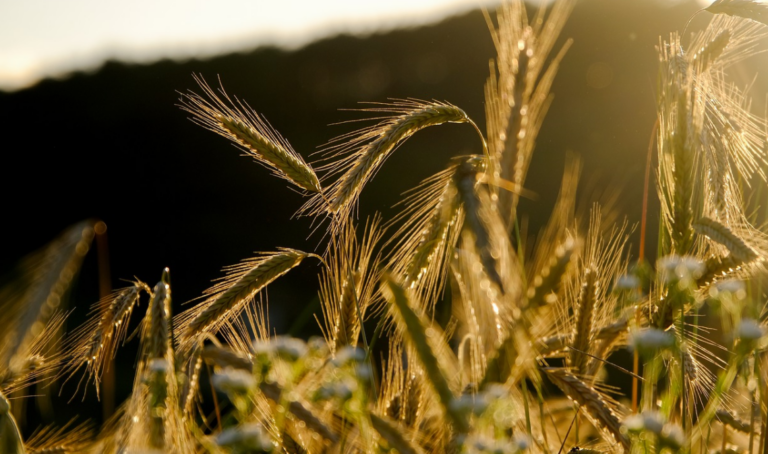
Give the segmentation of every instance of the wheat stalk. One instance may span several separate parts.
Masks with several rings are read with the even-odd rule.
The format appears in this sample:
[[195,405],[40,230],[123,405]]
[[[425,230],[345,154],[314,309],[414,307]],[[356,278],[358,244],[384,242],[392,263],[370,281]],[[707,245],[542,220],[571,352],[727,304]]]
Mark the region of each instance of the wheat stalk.
[[240,146],[258,162],[272,170],[277,176],[285,179],[307,191],[318,193],[322,191],[321,185],[314,171],[290,145],[269,123],[246,104],[238,100],[233,101],[222,88],[219,89],[221,97],[199,76],[193,76],[205,95],[201,96],[191,92],[182,95],[180,108],[192,115],[192,119],[201,126],[231,140]]

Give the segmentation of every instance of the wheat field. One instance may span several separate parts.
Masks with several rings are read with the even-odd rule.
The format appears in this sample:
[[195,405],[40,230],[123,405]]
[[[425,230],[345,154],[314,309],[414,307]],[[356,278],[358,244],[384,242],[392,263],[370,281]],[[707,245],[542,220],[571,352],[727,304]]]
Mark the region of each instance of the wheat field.
[[[86,219],[22,262],[23,275],[0,290],[0,454],[107,453],[113,454],[382,453],[714,453],[768,454],[768,314],[766,310],[768,233],[763,202],[768,194],[768,122],[752,109],[748,90],[730,81],[729,70],[761,52],[768,30],[768,4],[750,0],[718,0],[699,14],[710,16],[706,28],[661,36],[658,43],[657,122],[650,134],[643,218],[619,221],[595,201],[585,213],[576,208],[581,166],[578,157],[569,158],[547,225],[535,233],[524,228],[520,199],[533,197],[525,183],[539,131],[552,100],[550,89],[571,42],[560,35],[576,0],[557,0],[547,7],[529,8],[520,0],[508,0],[486,17],[496,51],[484,89],[485,120],[479,124],[453,103],[412,98],[373,103],[359,111],[367,125],[330,141],[313,157],[303,156],[245,101],[195,75],[199,90],[181,93],[179,107],[195,123],[227,139],[307,198],[295,216],[311,218],[315,250],[305,251],[279,246],[225,268],[212,287],[178,314],[172,314],[172,279],[168,269],[147,284],[137,278],[92,305],[89,321],[65,333],[63,327],[70,313],[60,305],[105,223]],[[454,122],[477,133],[474,154],[457,156],[402,197],[398,216],[357,218],[360,194],[394,152],[414,134]],[[52,383],[65,383],[74,400],[87,392],[101,393],[104,375],[127,342],[140,345],[131,395],[100,428],[86,421],[40,428],[24,440],[15,418],[28,401],[17,397],[33,386],[54,393]],[[301,339],[275,333],[267,317],[265,291],[274,280],[310,262],[318,271],[317,290],[323,311],[315,317],[324,337]],[[659,226],[646,225],[649,197],[660,200]],[[608,373],[632,384],[627,393],[607,382]],[[640,234],[639,257],[629,253],[631,233]],[[645,244],[646,230],[658,228],[658,245]],[[436,318],[438,307],[450,308],[448,321]]]

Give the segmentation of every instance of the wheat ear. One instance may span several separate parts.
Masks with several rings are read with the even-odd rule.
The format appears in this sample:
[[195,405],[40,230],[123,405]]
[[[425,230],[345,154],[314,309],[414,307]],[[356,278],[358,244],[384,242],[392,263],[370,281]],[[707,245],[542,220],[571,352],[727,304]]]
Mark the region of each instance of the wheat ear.
[[735,259],[743,263],[750,263],[758,258],[758,254],[741,239],[737,236],[727,227],[716,221],[709,218],[703,217],[693,224],[694,229],[698,233],[706,236],[715,242],[725,247]]
[[87,380],[93,379],[98,394],[100,379],[109,360],[113,358],[117,348],[126,335],[128,322],[134,308],[139,301],[142,290],[151,295],[149,287],[138,279],[133,285],[116,291],[93,306],[92,310],[95,314],[94,318],[87,322],[73,334],[72,339],[66,342],[72,347],[67,347],[72,353],[67,366],[73,375],[85,363],[85,376]]
[[423,454],[421,447],[411,442],[404,436],[406,429],[395,422],[384,416],[380,416],[371,412],[370,417],[372,426],[387,443],[392,448],[396,449],[399,454]]
[[147,380],[149,394],[148,403],[149,442],[155,448],[164,448],[166,444],[166,424],[170,410],[169,397],[175,389],[174,356],[172,345],[171,316],[171,293],[169,271],[165,268],[162,278],[154,287],[148,310],[148,316],[145,320],[144,342],[145,354],[145,369],[148,375]]
[[697,284],[700,288],[713,282],[715,279],[724,277],[740,268],[744,263],[734,258],[731,253],[722,257],[712,256],[704,261],[705,270],[701,277],[697,278]]
[[35,431],[29,438],[25,444],[27,454],[74,454],[86,452],[90,452],[90,448],[92,444],[93,430],[91,423],[86,422],[69,429],[72,421],[60,427],[47,426]]
[[406,140],[417,132],[427,127],[450,123],[468,123],[477,128],[462,109],[450,104],[439,102],[427,102],[412,100],[404,100],[389,104],[384,104],[380,107],[365,110],[371,112],[383,112],[391,115],[375,125],[333,140],[325,152],[328,155],[343,157],[319,168],[327,173],[325,178],[338,174],[342,174],[324,193],[316,195],[302,208],[302,212],[310,214],[330,214],[334,216],[332,231],[347,220],[363,188],[376,173],[390,155]]
[[752,427],[750,423],[742,420],[738,418],[730,412],[724,409],[716,410],[715,416],[720,422],[740,432],[746,433],[750,433],[752,431]]
[[256,258],[245,261],[228,269],[229,274],[223,281],[206,291],[209,296],[204,302],[179,316],[178,325],[182,342],[199,338],[206,333],[215,331],[223,324],[239,312],[247,302],[252,300],[254,296],[270,283],[302,262],[309,254],[293,249],[282,249],[278,252],[266,253]]
[[621,430],[621,424],[619,418],[609,405],[605,397],[572,374],[563,369],[553,368],[543,368],[547,375],[554,384],[563,391],[568,398],[577,403],[584,414],[601,433],[606,440],[612,440],[622,446],[624,450],[628,451],[630,447],[628,438]]
[[730,42],[731,36],[731,32],[728,30],[724,30],[710,41],[697,52],[693,55],[693,62],[698,64],[700,73],[708,70],[712,63],[720,57]]
[[705,9],[705,10],[715,14],[724,14],[748,19],[768,25],[768,6],[764,3],[751,0],[718,0]]
[[242,101],[238,100],[233,101],[222,88],[219,89],[221,97],[199,76],[193,76],[205,95],[201,96],[192,92],[182,95],[180,108],[192,115],[192,119],[199,125],[235,142],[258,162],[272,170],[278,176],[287,180],[305,190],[317,193],[322,191],[321,185],[314,171],[280,134],[263,118]]
[[395,278],[385,273],[382,277],[382,292],[397,315],[396,320],[400,320],[404,329],[414,348],[426,373],[428,379],[439,398],[445,413],[453,424],[455,429],[460,433],[467,433],[469,426],[465,415],[457,411],[452,404],[455,399],[454,395],[443,372],[440,368],[436,357],[428,341],[424,325],[417,314],[411,307],[410,301],[413,297],[406,290]]
[[490,203],[490,198],[482,196],[481,192],[486,189],[478,183],[486,169],[486,160],[480,157],[467,159],[458,166],[455,177],[458,193],[462,203],[465,215],[465,227],[471,231],[474,237],[475,247],[485,272],[488,277],[498,288],[503,295],[504,285],[497,269],[497,261],[492,250],[491,241],[491,235],[483,211],[495,209],[484,204],[485,198]]
[[583,352],[588,352],[591,347],[594,318],[597,295],[598,290],[597,273],[594,269],[589,268],[585,271],[584,280],[579,298],[575,316],[576,321],[571,346],[569,358],[571,367],[579,373],[584,373],[589,357]]
[[[202,345],[199,343],[193,347],[188,356],[186,363],[186,380],[184,389],[181,395],[181,400],[180,407],[182,411],[182,417],[186,419],[190,416],[195,401],[198,393],[199,382],[202,363]],[[180,363],[183,361],[177,361]]]
[[436,300],[442,289],[452,249],[456,243],[463,224],[464,216],[454,177],[458,167],[465,158],[452,158],[450,165],[444,170],[426,179],[415,188],[398,204],[405,208],[387,225],[399,225],[398,229],[386,245],[393,244],[394,251],[389,258],[388,264],[395,274],[404,276],[404,284],[415,291],[427,308]]
[[554,254],[550,257],[549,261],[539,274],[533,279],[532,284],[527,291],[528,307],[535,308],[545,303],[553,303],[556,299],[556,292],[559,285],[568,268],[577,249],[577,242],[572,238],[568,238],[554,250]]
[[6,364],[29,357],[28,349],[35,335],[32,329],[38,321],[44,325],[63,300],[89,249],[95,233],[93,220],[87,220],[71,226],[42,250],[26,261],[29,275],[23,277],[30,282],[19,300],[4,301],[4,315],[0,320],[0,331],[3,337],[0,343],[0,362]]

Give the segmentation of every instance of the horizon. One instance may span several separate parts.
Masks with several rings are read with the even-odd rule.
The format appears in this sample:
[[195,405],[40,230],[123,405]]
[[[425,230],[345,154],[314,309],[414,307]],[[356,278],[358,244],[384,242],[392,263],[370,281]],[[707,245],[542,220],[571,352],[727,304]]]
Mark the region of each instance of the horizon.
[[[269,46],[293,51],[321,39],[342,34],[361,36],[430,24],[480,8],[496,5],[500,0],[394,0],[385,4],[340,0],[322,4],[300,0],[289,1],[276,5],[264,1],[228,0],[214,5],[199,1],[185,2],[174,0],[158,3],[147,0],[138,0],[129,5],[103,3],[92,0],[73,0],[65,4],[49,0],[37,0],[26,2],[0,3],[0,91],[24,90],[47,78],[59,79],[80,71],[94,71],[110,60],[126,63],[148,64],[164,59],[180,61],[196,58],[207,58]],[[678,3],[686,0],[656,0],[663,3]],[[695,0],[702,4],[712,0]]]

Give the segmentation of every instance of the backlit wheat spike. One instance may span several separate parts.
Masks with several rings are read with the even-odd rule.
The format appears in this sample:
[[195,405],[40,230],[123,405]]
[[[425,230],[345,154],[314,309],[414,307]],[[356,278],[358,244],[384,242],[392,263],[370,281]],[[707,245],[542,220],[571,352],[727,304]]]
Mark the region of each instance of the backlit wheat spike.
[[620,419],[611,407],[612,402],[572,374],[563,369],[551,368],[543,368],[547,375],[554,384],[563,391],[568,398],[577,403],[584,414],[601,434],[606,441],[617,443],[626,451],[630,449],[629,438],[622,432]]
[[723,278],[736,271],[744,264],[730,254],[727,255],[722,257],[714,256],[709,257],[704,263],[705,266],[705,270],[701,277],[697,278],[697,285],[704,286],[711,283],[718,278]]
[[118,347],[125,337],[132,312],[139,300],[142,292],[151,293],[149,287],[141,281],[136,281],[132,286],[117,290],[94,305],[91,310],[94,317],[76,330],[67,342],[71,351],[71,359],[67,360],[70,375],[76,373],[84,363],[85,367],[86,382],[93,379],[98,394],[100,379],[109,361],[113,358]]
[[167,267],[163,273],[163,279],[157,283],[153,290],[148,310],[148,323],[146,335],[147,345],[147,355],[149,359],[160,358],[168,359],[173,360],[172,349],[171,322],[171,291]]
[[265,253],[253,259],[246,260],[239,264],[227,268],[228,275],[217,284],[206,291],[207,299],[193,308],[179,315],[176,323],[182,344],[194,339],[200,339],[207,333],[215,333],[221,325],[232,319],[265,287],[273,281],[301,263],[309,254],[293,249],[282,249],[276,252]]
[[703,72],[708,70],[712,63],[720,57],[729,43],[731,38],[731,32],[728,30],[724,30],[695,53],[692,58],[693,62],[699,65],[698,71]]
[[569,357],[569,365],[578,373],[584,373],[589,357],[583,352],[589,352],[591,347],[596,304],[598,282],[596,270],[588,268],[585,273],[577,308],[576,308],[574,332]]
[[11,412],[11,407],[9,401],[4,395],[0,393],[0,451],[4,454],[25,454],[25,450],[21,435],[17,424]]
[[694,223],[693,227],[697,233],[705,235],[713,241],[724,246],[736,260],[745,263],[750,263],[758,258],[758,254],[740,238],[733,233],[729,228],[714,220],[704,217]]
[[424,326],[418,315],[413,310],[410,301],[413,297],[393,277],[385,273],[382,277],[382,292],[392,307],[392,311],[396,314],[396,319],[401,321],[402,327],[405,332],[419,358],[428,379],[439,398],[443,410],[453,424],[455,430],[461,433],[466,433],[469,429],[468,422],[465,415],[457,411],[452,404],[455,398],[449,386],[448,382],[428,341]]
[[198,389],[202,364],[203,360],[201,355],[203,350],[202,345],[199,343],[193,346],[188,356],[187,361],[176,360],[177,364],[185,364],[186,370],[186,380],[180,398],[180,407],[182,411],[182,415],[185,420],[189,420],[193,410],[194,404],[198,395],[199,389]]
[[30,344],[34,335],[31,331],[36,322],[40,321],[44,324],[60,305],[77,273],[94,237],[94,221],[88,220],[71,226],[41,251],[26,259],[22,266],[24,287],[18,299],[4,301],[5,314],[0,320],[0,331],[4,337],[0,345],[0,364],[7,364],[16,358],[23,359],[28,357],[27,348]]
[[753,0],[717,0],[704,10],[716,14],[723,14],[745,18],[768,25],[768,7],[765,3]]
[[555,249],[554,254],[546,265],[538,275],[532,280],[532,284],[528,289],[527,293],[528,305],[533,308],[537,307],[545,303],[552,303],[556,298],[556,292],[561,280],[565,274],[574,254],[577,249],[577,242],[572,238],[568,238],[560,245]]
[[491,235],[484,211],[495,211],[495,207],[490,206],[490,198],[481,193],[487,190],[478,183],[486,168],[486,159],[468,159],[458,166],[455,177],[457,190],[465,212],[465,228],[471,232],[474,238],[476,251],[488,277],[497,287],[502,294],[506,291],[498,270],[496,258],[491,243]]
[[92,424],[85,422],[71,428],[73,421],[70,422],[61,427],[47,426],[35,431],[28,439],[25,444],[27,454],[75,454],[89,452],[89,448],[93,445],[93,429]]
[[320,276],[320,296],[325,324],[325,335],[331,349],[334,354],[346,345],[357,346],[361,325],[369,306],[373,303],[375,290],[378,282],[378,256],[374,256],[374,250],[381,239],[383,231],[380,227],[380,219],[377,215],[372,221],[366,223],[362,239],[358,242],[355,224],[351,222],[345,225],[340,235],[332,240],[326,260],[328,267],[323,269]]
[[371,413],[370,416],[372,426],[387,443],[390,447],[395,449],[402,454],[421,454],[424,452],[421,447],[407,439],[405,435],[407,430],[404,427],[400,426],[394,421],[389,420],[388,418]]
[[[49,379],[56,379],[66,361],[57,345],[59,335],[67,318],[68,314],[58,312],[49,318],[41,332],[33,335],[25,357],[15,357],[11,363],[0,367],[0,394],[9,395]],[[66,347],[62,350],[66,351]]]
[[425,305],[424,310],[428,310],[437,299],[442,290],[449,260],[463,225],[464,216],[454,177],[458,167],[464,159],[473,159],[481,157],[453,158],[448,168],[423,181],[419,186],[409,192],[408,196],[397,205],[405,208],[386,225],[401,224],[386,245],[392,244],[394,251],[389,258],[389,266],[396,274],[404,276],[404,285],[414,290]]
[[171,322],[171,293],[169,271],[165,268],[161,281],[156,284],[153,290],[144,324],[142,344],[144,351],[144,369],[148,389],[147,416],[150,445],[154,448],[161,449],[165,447],[167,437],[171,435],[169,421],[171,415],[176,409],[172,403],[175,399],[176,384]]
[[341,158],[319,168],[327,173],[324,179],[334,175],[341,175],[324,193],[316,195],[302,209],[304,213],[321,215],[327,213],[334,217],[333,231],[346,221],[352,212],[362,189],[381,167],[386,159],[406,140],[418,131],[428,127],[449,123],[472,123],[463,110],[451,104],[439,102],[427,102],[412,100],[401,100],[390,104],[383,104],[379,107],[363,110],[369,112],[380,112],[391,115],[377,124],[332,140],[324,153]]
[[[561,52],[552,59],[548,58],[560,32],[575,2],[562,0],[555,3],[545,21],[542,9],[534,22],[529,25],[526,9],[523,2],[515,1],[502,4],[497,13],[498,26],[490,26],[498,57],[491,65],[491,74],[486,84],[486,119],[489,150],[492,160],[491,173],[493,177],[512,182],[519,187],[523,185],[539,128],[549,105],[549,90],[560,62],[570,43],[566,43]],[[514,214],[518,198],[517,194],[501,192],[499,196],[499,206],[509,227]]]
[[272,170],[275,175],[285,179],[305,190],[317,193],[322,191],[319,181],[314,171],[278,132],[263,118],[245,103],[237,99],[233,101],[226,93],[222,86],[219,90],[221,97],[199,76],[195,75],[195,80],[203,92],[203,96],[190,92],[182,95],[180,108],[191,114],[194,122],[236,143],[258,162]]

